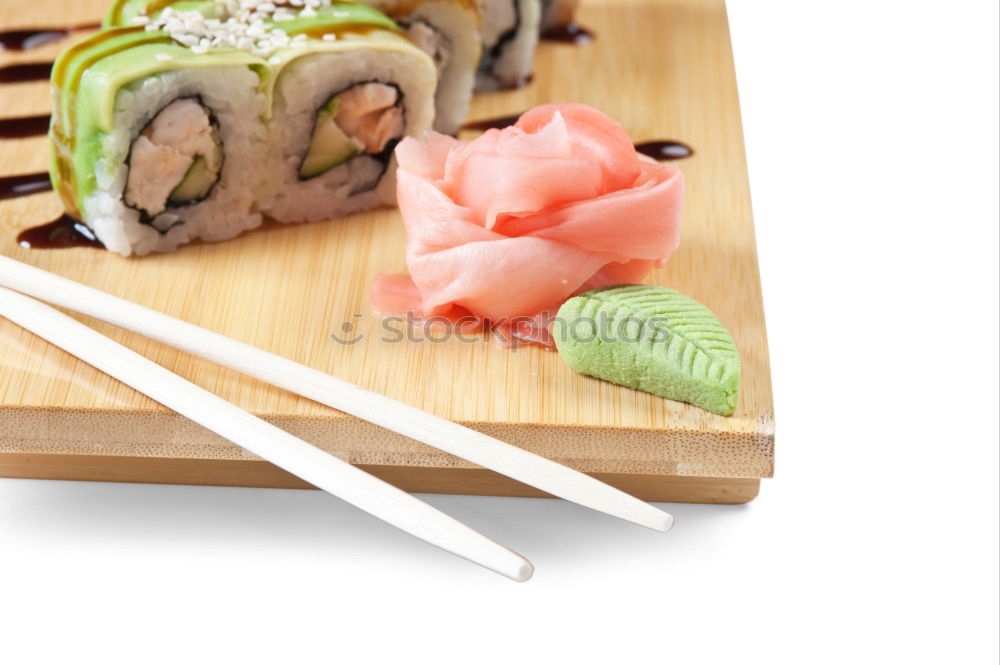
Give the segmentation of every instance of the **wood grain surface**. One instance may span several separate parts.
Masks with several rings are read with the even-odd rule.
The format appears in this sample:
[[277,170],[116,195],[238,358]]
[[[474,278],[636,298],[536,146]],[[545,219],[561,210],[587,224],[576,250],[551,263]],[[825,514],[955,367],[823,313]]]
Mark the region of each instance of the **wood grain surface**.
[[[638,479],[662,478],[664,488],[678,476],[757,480],[773,473],[773,411],[765,327],[737,94],[724,5],[721,0],[584,0],[578,17],[598,38],[584,47],[544,42],[539,49],[535,80],[524,89],[479,95],[472,105],[471,119],[508,115],[548,101],[576,101],[596,106],[620,121],[635,140],[677,139],[694,147],[695,156],[676,163],[688,177],[681,246],[665,268],[653,272],[649,281],[676,289],[708,305],[734,335],[743,363],[741,397],[734,417],[719,417],[696,408],[575,374],[556,354],[536,348],[503,349],[489,339],[432,341],[417,332],[418,341],[395,341],[367,304],[370,280],[381,271],[405,271],[405,235],[396,210],[383,210],[325,223],[265,227],[229,242],[182,247],[176,254],[129,258],[94,249],[30,250],[16,245],[17,231],[54,219],[62,210],[53,193],[0,202],[0,252],[271,351],[499,437],[591,473]],[[107,458],[117,480],[153,481],[146,466],[128,476],[129,459],[254,461],[251,455],[13,325],[0,320],[0,473],[25,476],[25,456],[69,463],[79,456],[79,478],[95,477],[93,459]],[[197,384],[354,463],[392,470],[390,476],[405,485],[408,469],[443,478],[454,469],[455,486],[472,493],[517,493],[512,485],[483,480],[481,488],[459,473],[471,464],[268,385],[82,316],[86,323]],[[0,27],[83,23],[101,16],[104,0],[0,4]],[[0,141],[0,176],[47,169],[46,140],[39,138]],[[47,112],[49,103],[47,83],[0,85],[0,116],[9,117]],[[31,51],[0,53],[0,65],[51,59],[73,39]],[[237,465],[218,477],[221,484],[241,484]],[[245,484],[260,485],[260,475],[247,471]],[[181,476],[166,474],[166,482],[190,482]]]

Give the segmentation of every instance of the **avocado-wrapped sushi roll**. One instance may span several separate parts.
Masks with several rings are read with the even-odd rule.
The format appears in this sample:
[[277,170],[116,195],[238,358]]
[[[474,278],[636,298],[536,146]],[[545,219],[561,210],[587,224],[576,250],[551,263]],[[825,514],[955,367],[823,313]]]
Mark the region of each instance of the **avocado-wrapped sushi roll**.
[[54,65],[52,82],[56,109],[50,134],[53,148],[52,178],[69,212],[83,219],[109,249],[125,254],[169,251],[193,239],[224,240],[261,223],[262,212],[280,221],[315,221],[394,202],[393,148],[404,135],[421,135],[433,124],[436,71],[432,59],[412,44],[393,21],[376,10],[360,4],[340,3],[319,7],[307,0],[302,9],[238,0],[244,8],[223,19],[210,16],[228,2],[189,3],[186,12],[166,6],[152,17],[139,15],[143,25],[107,29],[66,51]]
[[281,222],[320,220],[395,202],[395,169],[391,167],[395,145],[405,136],[422,136],[433,125],[436,70],[430,57],[411,43],[394,22],[372,8],[360,5],[334,5],[318,9],[315,17],[304,16],[279,25],[294,40],[308,36],[302,46],[278,50],[270,57],[272,102],[269,146],[260,208],[269,216]]
[[475,0],[360,0],[364,4],[377,8],[396,21],[415,45],[431,56],[437,69],[438,79],[435,95],[436,114],[434,128],[441,133],[455,134],[465,120],[475,84],[476,73],[482,50],[480,32],[480,14]]
[[477,0],[482,18],[481,33],[483,52],[479,65],[476,89],[483,91],[515,87],[525,84],[533,73],[534,52],[538,42],[541,11],[540,0]]
[[261,217],[254,204],[261,174],[255,166],[266,147],[264,61],[250,52],[233,49],[199,53],[174,41],[167,33],[132,27],[101,31],[65,51],[55,62],[52,73],[53,113],[50,135],[52,149],[51,178],[68,212],[84,221],[108,249],[127,255],[170,250],[193,239],[223,240],[260,224]]

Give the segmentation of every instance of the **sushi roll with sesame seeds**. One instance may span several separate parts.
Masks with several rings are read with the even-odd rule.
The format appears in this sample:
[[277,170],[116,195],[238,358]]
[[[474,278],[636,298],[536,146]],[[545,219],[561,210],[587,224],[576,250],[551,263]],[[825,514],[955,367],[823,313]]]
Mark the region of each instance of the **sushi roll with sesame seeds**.
[[456,134],[466,118],[476,80],[476,73],[482,51],[482,43],[479,31],[481,20],[476,0],[424,0],[417,2],[410,0],[360,0],[365,4],[380,10],[396,21],[415,45],[431,56],[437,69],[438,79],[435,95],[436,115],[434,129],[441,133]]
[[263,59],[246,51],[230,49],[201,53],[172,39],[166,32],[129,27],[101,31],[63,52],[52,69],[53,120],[50,127],[51,179],[68,212],[84,221],[107,248],[124,255],[170,250],[195,239],[224,240],[261,223],[255,200],[261,174],[246,165],[256,163],[266,147],[267,132],[264,120],[267,110]]
[[[272,110],[266,178],[261,195],[261,208],[267,215],[281,222],[313,221],[395,203],[394,147],[406,136],[421,136],[433,126],[436,68],[431,58],[411,43],[397,25],[372,8],[361,5],[334,5],[318,9],[315,17],[303,17],[279,25],[294,40],[309,36],[303,47],[282,49],[269,58],[272,72]],[[344,16],[346,6],[351,8],[351,18]]]
[[234,16],[212,17],[204,7],[178,11],[169,6],[131,26],[105,29],[64,52],[53,66],[52,180],[69,213],[83,220],[109,249],[125,255],[171,250],[194,239],[223,240],[260,225],[264,213],[282,222],[328,219],[395,202],[392,150],[403,136],[420,136],[433,125],[436,72],[432,58],[411,43],[394,21],[370,7],[349,2],[319,7],[315,0],[304,0],[302,8],[239,0],[244,9]]
[[480,32],[483,46],[483,53],[479,63],[476,90],[483,91],[519,87],[527,83],[532,76],[534,53],[538,42],[541,13],[540,0],[477,0],[482,20]]

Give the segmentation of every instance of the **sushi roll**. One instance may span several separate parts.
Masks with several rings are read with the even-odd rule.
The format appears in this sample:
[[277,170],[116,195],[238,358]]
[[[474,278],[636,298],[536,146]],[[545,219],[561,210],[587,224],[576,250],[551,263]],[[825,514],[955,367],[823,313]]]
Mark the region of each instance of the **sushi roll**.
[[[307,34],[308,39],[301,48],[282,49],[269,58],[272,70],[272,110],[265,179],[261,196],[262,212],[281,222],[316,221],[395,202],[394,147],[406,136],[421,136],[433,126],[436,70],[432,59],[408,40],[395,23],[373,9],[362,5],[336,5],[319,9],[316,17],[280,23],[292,40]],[[350,8],[350,18],[342,15]]]
[[543,34],[549,31],[564,29],[573,23],[575,13],[579,0],[541,0],[541,9],[540,32]]
[[266,147],[264,59],[237,49],[199,54],[173,40],[167,33],[132,27],[101,31],[65,51],[54,63],[52,74],[53,116],[50,128],[51,179],[68,213],[83,220],[108,249],[126,255],[170,250],[195,239],[222,240],[259,225],[262,219],[254,203],[260,175],[254,167]]
[[483,54],[480,60],[477,77],[476,90],[483,91],[518,87],[528,82],[532,76],[534,53],[538,42],[541,13],[540,0],[477,0],[482,18],[482,23],[480,32],[483,46]]
[[[431,56],[436,66],[438,79],[435,92],[435,130],[454,135],[466,118],[476,79],[476,72],[482,50],[479,10],[475,0],[361,0],[360,4],[372,7],[394,20],[416,46]],[[133,25],[154,18],[169,6],[175,11],[191,10],[220,19],[236,18],[260,4],[249,0],[115,0],[104,17],[105,27]],[[301,0],[298,7],[321,13],[332,5],[331,0]],[[278,18],[287,19],[294,15],[290,11]]]
[[284,222],[326,219],[394,202],[393,148],[403,136],[424,134],[433,124],[436,69],[429,55],[414,46],[391,19],[367,6],[347,2],[292,10],[265,3],[224,19],[208,18],[220,2],[189,3],[186,12],[166,7],[154,17],[137,16],[146,24],[105,29],[63,53],[53,67],[52,180],[69,213],[83,220],[109,249],[125,255],[169,250],[196,239],[223,240],[260,225],[264,213]]
[[416,46],[431,56],[437,69],[438,81],[435,96],[436,114],[434,128],[440,133],[455,134],[465,120],[475,84],[476,74],[482,50],[479,10],[475,0],[424,0],[420,3],[409,0],[360,0],[365,4],[379,9],[397,22]]

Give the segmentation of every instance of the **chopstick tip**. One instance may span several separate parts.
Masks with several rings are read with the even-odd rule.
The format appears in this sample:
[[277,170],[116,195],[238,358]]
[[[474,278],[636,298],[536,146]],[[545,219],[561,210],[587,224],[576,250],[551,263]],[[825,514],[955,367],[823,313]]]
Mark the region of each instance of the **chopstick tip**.
[[514,575],[510,577],[517,582],[526,582],[533,576],[534,568],[530,561],[524,560]]
[[664,518],[662,526],[659,530],[662,532],[667,532],[671,530],[674,524],[674,518],[672,514],[668,513],[664,513]]
[[672,514],[653,508],[653,511],[648,518],[641,523],[651,529],[664,533],[670,531],[674,524],[674,518]]

